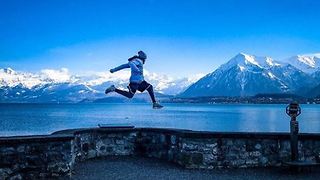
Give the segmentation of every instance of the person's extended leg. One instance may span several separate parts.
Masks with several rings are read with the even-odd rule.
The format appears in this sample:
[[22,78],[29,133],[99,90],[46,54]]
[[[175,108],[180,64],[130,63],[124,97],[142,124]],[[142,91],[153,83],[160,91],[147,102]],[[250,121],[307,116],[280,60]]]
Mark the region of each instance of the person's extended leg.
[[115,92],[124,96],[128,98],[131,98],[135,95],[133,93],[126,91],[121,90],[119,89],[115,89]]
[[110,87],[105,90],[105,94],[107,94],[111,92],[115,92],[128,98],[132,98],[133,97],[135,93],[135,89],[132,89],[129,84],[128,88],[129,90],[130,91],[125,91],[115,88],[114,84],[113,86],[112,84]]

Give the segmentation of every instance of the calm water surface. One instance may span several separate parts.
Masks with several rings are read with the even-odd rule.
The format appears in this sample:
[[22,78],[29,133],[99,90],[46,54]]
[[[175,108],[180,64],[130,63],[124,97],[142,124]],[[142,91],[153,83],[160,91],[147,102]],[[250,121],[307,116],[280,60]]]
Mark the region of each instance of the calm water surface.
[[[72,128],[91,127],[97,127],[98,124],[131,124],[140,127],[150,127],[175,128],[195,130],[215,131],[250,132],[289,132],[289,118],[285,113],[285,109],[286,105],[258,105],[238,104],[234,105],[228,104],[216,104],[212,105],[204,104],[165,104],[165,108],[160,110],[153,110],[150,104],[125,104],[120,104],[0,104],[0,136],[24,135],[37,134],[48,134],[60,130]],[[320,133],[320,105],[302,105],[302,113],[298,118],[300,125],[300,132],[312,132]]]

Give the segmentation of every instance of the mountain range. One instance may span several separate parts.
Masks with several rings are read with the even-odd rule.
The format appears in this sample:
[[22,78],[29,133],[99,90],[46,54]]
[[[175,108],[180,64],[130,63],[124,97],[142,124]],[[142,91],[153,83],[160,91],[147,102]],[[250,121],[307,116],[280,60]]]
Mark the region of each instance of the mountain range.
[[[125,89],[129,81],[130,71],[123,71],[112,74],[108,72],[95,72],[84,75],[72,75],[65,67],[59,70],[45,69],[37,73],[33,73],[17,71],[10,68],[0,69],[0,102],[4,103],[7,102],[14,102],[19,103],[30,102],[35,103],[44,102],[55,103],[93,101],[98,101],[103,98],[124,101],[123,98],[115,93],[108,95],[108,98],[104,93],[106,88],[113,84],[121,89]],[[191,78],[180,78],[176,79],[163,75],[159,75],[155,73],[150,73],[145,71],[145,79],[152,84],[159,96],[169,95],[173,95],[183,91],[191,84],[199,79],[201,75]],[[143,95],[137,95],[139,101],[147,98]]]
[[[288,93],[303,96],[313,97],[320,96],[320,54],[310,54],[293,56],[281,61],[275,60],[269,57],[262,57],[240,53],[235,56],[212,72],[206,75],[193,75],[193,78],[174,78],[145,71],[145,79],[154,85],[158,97],[165,98],[169,98],[174,95],[183,98],[216,96],[239,97],[252,96],[263,93]],[[10,68],[0,69],[0,102],[49,102],[53,103],[72,102],[102,102],[125,101],[125,99],[120,96],[113,94],[106,96],[104,93],[105,88],[113,84],[121,88],[126,88],[130,74],[130,71],[123,71],[113,74],[106,72],[94,72],[83,75],[72,75],[65,67],[59,70],[45,69],[40,72],[34,73],[16,71]],[[144,101],[148,98],[146,94],[138,94],[134,101]]]
[[192,85],[179,95],[181,97],[220,96],[252,96],[261,93],[291,93],[304,96],[307,95],[319,95],[314,90],[312,94],[309,94],[309,91],[319,85],[320,81],[319,77],[320,73],[320,63],[319,54],[311,55],[304,55],[294,56],[283,61],[276,61],[269,57],[261,57],[240,53],[214,71],[208,74]]

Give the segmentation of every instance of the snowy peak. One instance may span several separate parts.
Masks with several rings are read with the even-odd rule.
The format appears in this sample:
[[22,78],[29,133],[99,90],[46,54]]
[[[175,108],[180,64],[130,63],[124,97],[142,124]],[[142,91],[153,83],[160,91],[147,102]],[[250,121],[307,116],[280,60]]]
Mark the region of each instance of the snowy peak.
[[6,68],[4,69],[0,69],[0,87],[5,86],[10,87],[14,87],[20,85],[21,85],[28,88],[32,88],[32,87],[41,83],[40,79],[32,74],[28,73],[23,73],[17,72],[10,68]]
[[299,55],[295,56],[296,59],[302,63],[306,64],[311,67],[315,68],[315,67],[319,66],[320,54],[320,53],[318,54],[311,54]]
[[255,56],[250,55],[242,53],[240,53],[237,55],[229,61],[231,64],[244,65],[252,64],[258,66],[259,66],[259,62],[257,62]]
[[233,67],[238,66],[239,67],[241,71],[243,71],[247,69],[256,68],[269,68],[275,66],[281,66],[281,63],[274,61],[272,58],[268,57],[260,57],[243,53],[239,53],[225,64],[220,67],[224,70],[229,69]]
[[291,64],[297,68],[307,73],[313,73],[320,70],[320,53],[315,53],[317,54],[313,54],[297,55],[292,57],[285,60],[284,61]]
[[7,74],[11,74],[11,75],[15,73],[15,71],[13,69],[9,68],[3,68],[5,69],[0,69],[0,71],[2,71]]

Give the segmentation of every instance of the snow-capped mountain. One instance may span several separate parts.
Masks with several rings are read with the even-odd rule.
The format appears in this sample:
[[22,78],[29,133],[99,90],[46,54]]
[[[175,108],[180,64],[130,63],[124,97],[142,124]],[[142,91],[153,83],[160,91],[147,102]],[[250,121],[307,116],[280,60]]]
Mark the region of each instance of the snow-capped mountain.
[[63,102],[78,102],[84,99],[91,98],[95,98],[95,91],[90,88],[84,85],[78,84],[65,83],[51,84],[38,85],[30,89],[23,86],[21,84],[13,87],[0,87],[0,102],[15,102],[17,103],[30,102],[34,103],[39,102],[48,102],[48,103],[52,102],[56,103]]
[[0,87],[6,86],[9,87],[14,87],[18,85],[22,85],[22,87],[28,88],[30,89],[36,86],[54,83],[75,83],[80,80],[74,76],[71,76],[69,72],[66,68],[63,68],[59,70],[44,69],[39,73],[17,72],[10,68],[6,68],[4,69],[0,69]]
[[[129,71],[123,71],[112,74],[108,72],[93,72],[82,75],[72,75],[65,67],[59,70],[45,69],[37,73],[32,73],[16,71],[10,68],[0,69],[0,102],[77,102],[90,99],[93,100],[105,97],[104,90],[112,84],[115,84],[117,87],[125,89],[128,84],[130,73]],[[185,78],[176,79],[166,76],[160,75],[146,71],[145,76],[146,80],[153,84],[156,92],[172,95],[180,92],[186,89],[191,84],[199,79],[196,78],[191,79]],[[117,96],[116,94],[112,94],[112,96]]]
[[185,97],[210,96],[248,96],[260,93],[279,93],[294,92],[303,87],[308,87],[317,83],[311,76],[306,73],[287,63],[276,61],[269,57],[259,57],[242,53],[240,53],[218,68],[218,69],[202,78],[198,81],[190,86],[187,90],[180,94],[180,96]]
[[317,54],[313,54],[297,55],[284,60],[284,62],[290,63],[291,64],[297,68],[303,71],[304,72],[309,73],[311,74],[317,72],[315,71],[320,71],[320,53],[315,53]]
[[80,81],[77,77],[71,76],[68,70],[64,68],[57,70],[53,70],[47,69],[43,70],[39,73],[17,72],[10,68],[0,69],[0,102],[76,102],[84,98],[90,98],[97,94],[97,91],[82,83]]

